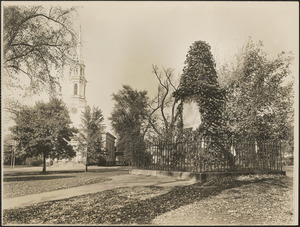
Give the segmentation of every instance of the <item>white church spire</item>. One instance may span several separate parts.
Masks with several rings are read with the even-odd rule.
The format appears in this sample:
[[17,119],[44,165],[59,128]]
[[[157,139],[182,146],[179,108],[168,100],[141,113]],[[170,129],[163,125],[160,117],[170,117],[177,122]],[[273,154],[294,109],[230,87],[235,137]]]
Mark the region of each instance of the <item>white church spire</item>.
[[83,45],[82,32],[81,25],[79,29],[79,34],[77,47],[77,51],[79,64],[83,64],[84,66],[83,53]]
[[83,59],[83,48],[82,35],[81,26],[80,28],[78,38],[77,48],[76,52],[77,56],[77,62],[74,68],[71,69],[70,85],[69,96],[70,97],[69,101],[68,106],[70,110],[71,114],[70,116],[74,126],[78,128],[81,122],[81,118],[80,117],[81,113],[85,108],[87,104],[86,97],[86,84],[87,82],[85,78],[85,65]]

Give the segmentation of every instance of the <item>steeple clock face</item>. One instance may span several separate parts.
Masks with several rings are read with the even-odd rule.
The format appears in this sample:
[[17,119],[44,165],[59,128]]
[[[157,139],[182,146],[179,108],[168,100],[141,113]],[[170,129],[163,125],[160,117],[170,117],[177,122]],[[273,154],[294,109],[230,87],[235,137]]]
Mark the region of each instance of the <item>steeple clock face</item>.
[[79,110],[75,107],[73,107],[72,106],[71,111],[72,114],[76,114],[78,111]]

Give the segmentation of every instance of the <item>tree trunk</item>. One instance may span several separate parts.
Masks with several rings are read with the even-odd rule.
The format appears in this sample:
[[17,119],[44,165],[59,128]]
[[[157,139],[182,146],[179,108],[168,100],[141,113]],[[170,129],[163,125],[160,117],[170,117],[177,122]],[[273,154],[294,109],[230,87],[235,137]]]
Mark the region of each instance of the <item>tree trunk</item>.
[[46,172],[46,154],[44,151],[43,156],[43,168],[42,172]]
[[13,152],[13,166],[12,166],[14,169],[16,157],[16,141],[14,141]]
[[85,172],[88,172],[88,152],[86,152],[86,165]]

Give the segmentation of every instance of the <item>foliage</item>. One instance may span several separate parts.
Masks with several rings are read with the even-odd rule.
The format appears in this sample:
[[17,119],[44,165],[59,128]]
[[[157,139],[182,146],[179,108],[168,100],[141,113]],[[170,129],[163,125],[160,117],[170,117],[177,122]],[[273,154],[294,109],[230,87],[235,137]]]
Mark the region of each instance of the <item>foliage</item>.
[[99,156],[97,161],[97,165],[100,166],[105,166],[106,165],[106,161],[105,157],[101,156]]
[[[215,158],[214,156],[225,152],[223,151],[228,151],[226,144],[223,143],[228,137],[223,116],[224,109],[226,101],[225,91],[219,86],[217,73],[215,69],[216,65],[210,50],[211,48],[205,41],[196,41],[191,45],[187,55],[183,72],[180,79],[180,83],[177,89],[173,94],[176,100],[182,100],[182,102],[188,102],[193,101],[197,103],[199,109],[201,121],[196,134],[196,137],[200,138],[204,136],[216,138],[214,141],[214,146],[210,147],[211,154],[215,154],[207,157],[207,162],[213,162]],[[189,139],[183,130],[181,141],[183,140]],[[194,155],[193,160],[194,163],[198,162],[198,157]]]
[[43,164],[43,160],[35,158],[26,158],[25,164],[29,166],[39,166]]
[[214,62],[213,57],[210,51],[210,46],[205,42],[201,41],[197,41],[193,43],[188,52],[180,82],[178,89],[174,94],[176,100],[181,100],[185,101],[192,100],[198,104],[201,117],[201,123],[199,127],[199,131],[201,134],[212,135],[217,135],[221,134],[223,122],[222,116],[225,103],[225,95],[224,90],[220,88],[217,79],[217,75]]
[[221,70],[222,76],[221,81],[222,85],[227,92],[228,100],[225,113],[225,117],[231,134],[238,136],[249,136],[260,140],[273,139],[282,139],[286,140],[293,137],[293,104],[292,83],[285,83],[284,81],[291,73],[289,67],[291,63],[292,59],[291,55],[283,52],[278,55],[275,59],[269,59],[266,53],[263,49],[263,42],[255,43],[250,39],[246,45],[237,56],[236,64],[229,67],[225,67]]
[[143,140],[145,133],[147,129],[148,111],[148,97],[146,91],[138,91],[134,89],[127,85],[123,85],[122,89],[118,91],[118,93],[112,95],[115,102],[112,113],[110,119],[112,123],[111,124],[114,130],[118,137],[117,146],[117,150],[124,153],[125,160],[131,163],[135,161],[137,153],[144,152],[140,149],[142,146]]
[[65,157],[70,157],[76,154],[69,142],[76,131],[75,129],[70,127],[71,121],[68,111],[64,103],[60,100],[53,98],[50,102],[46,103],[42,102],[37,102],[34,107],[24,106],[19,110],[17,111],[14,117],[15,125],[10,129],[14,135],[14,138],[17,142],[17,149],[25,152],[29,157],[43,155],[44,164],[43,167],[43,171],[46,171],[46,164],[45,160],[48,155],[55,157],[59,155]]
[[5,6],[3,9],[3,51],[4,63],[3,61],[4,72],[7,76],[9,85],[14,86],[21,86],[23,78],[25,77],[30,79],[30,87],[32,92],[37,92],[41,89],[49,89],[49,92],[54,92],[59,84],[59,77],[61,77],[64,64],[71,63],[75,53],[76,41],[76,37],[74,33],[72,24],[74,19],[75,8],[65,9],[58,7],[54,7],[48,8],[40,6]]
[[79,144],[78,146],[78,150],[85,154],[86,160],[86,169],[87,171],[88,165],[97,164],[99,159],[101,155],[101,146],[103,142],[102,139],[102,135],[104,132],[104,128],[105,128],[103,124],[104,118],[101,110],[97,107],[90,108],[90,106],[87,106],[82,114],[81,119],[82,124],[80,130],[78,137]]
[[15,141],[13,140],[13,136],[12,134],[8,134],[3,137],[3,163],[4,165],[8,165],[20,164],[24,161],[24,156],[25,156],[24,152],[15,149]]

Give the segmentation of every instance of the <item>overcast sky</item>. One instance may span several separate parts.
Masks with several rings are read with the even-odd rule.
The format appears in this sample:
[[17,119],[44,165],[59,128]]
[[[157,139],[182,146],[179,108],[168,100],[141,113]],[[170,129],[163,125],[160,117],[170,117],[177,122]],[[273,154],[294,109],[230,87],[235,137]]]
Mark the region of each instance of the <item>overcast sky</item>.
[[294,51],[295,57],[293,69],[297,79],[298,71],[299,13],[298,2],[174,2],[170,1],[164,2],[116,2],[71,2],[63,3],[69,6],[81,5],[79,12],[84,44],[84,59],[86,66],[85,76],[88,81],[86,93],[88,104],[97,106],[102,109],[109,131],[111,130],[107,119],[110,115],[113,105],[111,94],[117,92],[125,83],[139,90],[147,90],[151,97],[157,89],[157,82],[155,76],[151,73],[153,64],[167,68],[173,68],[176,75],[180,75],[189,46],[195,41],[200,40],[205,41],[210,44],[214,56],[218,65],[232,59],[233,55],[242,47],[250,36],[256,41],[260,40],[264,42],[266,51],[274,56],[281,51]]
[[[180,75],[189,46],[195,41],[202,40],[210,44],[217,64],[221,64],[232,59],[233,55],[242,47],[250,35],[255,40],[263,40],[266,50],[271,56],[277,54],[281,51],[293,51],[298,54],[299,31],[298,16],[298,3],[278,2],[253,3],[245,2],[93,2],[85,4],[79,11],[84,43],[84,58],[86,66],[86,77],[89,82],[87,86],[87,99],[89,104],[99,106],[103,111],[105,118],[109,117],[113,104],[111,100],[111,94],[118,91],[123,84],[128,84],[137,89],[147,90],[152,97],[157,89],[157,81],[152,72],[152,64],[174,69],[175,75]],[[299,69],[295,64],[294,69]]]

